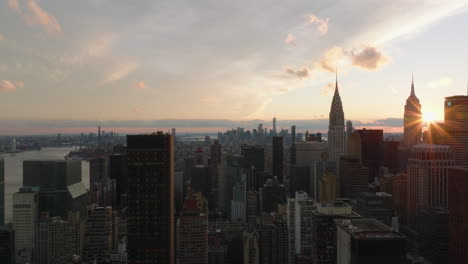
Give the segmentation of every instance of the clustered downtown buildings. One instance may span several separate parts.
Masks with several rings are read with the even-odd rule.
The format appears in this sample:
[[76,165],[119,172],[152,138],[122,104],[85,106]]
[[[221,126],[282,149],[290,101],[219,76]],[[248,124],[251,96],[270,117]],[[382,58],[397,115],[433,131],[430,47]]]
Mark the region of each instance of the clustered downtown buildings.
[[[355,129],[351,121],[346,121],[337,79],[329,117],[328,134],[303,132],[293,124],[290,130],[280,129],[280,122],[274,117],[271,131],[261,124],[253,130],[239,128],[218,133],[216,141],[207,136],[203,140],[184,140],[176,135],[175,128],[170,134],[160,132],[142,135],[129,135],[121,141],[116,134],[98,131],[98,135],[80,136],[78,143],[87,147],[67,155],[68,160],[24,160],[22,187],[12,195],[12,224],[4,224],[4,182],[5,160],[0,158],[0,225],[0,263],[46,263],[50,264],[79,263],[238,264],[297,264],[408,263],[457,264],[468,263],[468,213],[468,96],[445,97],[445,122],[428,124],[423,130],[422,105],[416,94],[414,80],[404,110],[404,133],[401,138],[386,134],[380,129]],[[89,168],[89,184],[82,177],[82,162],[74,158],[87,159]],[[66,139],[59,134],[55,140],[61,143]]]

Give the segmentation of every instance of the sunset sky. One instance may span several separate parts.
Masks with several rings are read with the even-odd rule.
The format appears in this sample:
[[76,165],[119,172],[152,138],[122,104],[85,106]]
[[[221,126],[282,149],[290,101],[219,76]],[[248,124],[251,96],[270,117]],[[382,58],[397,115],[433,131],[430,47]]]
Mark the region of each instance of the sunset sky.
[[43,133],[52,121],[58,132],[62,126],[71,131],[99,122],[114,122],[123,126],[141,125],[144,121],[166,119],[224,119],[238,121],[258,119],[270,120],[275,115],[280,120],[327,119],[330,106],[336,69],[346,118],[361,123],[397,127],[403,115],[403,107],[410,92],[411,76],[414,71],[416,94],[422,102],[423,112],[432,112],[436,119],[443,120],[443,97],[467,92],[468,64],[468,1],[412,0],[377,1],[373,0],[256,0],[252,1],[202,0],[134,1],[110,0],[0,0],[0,134],[15,133],[22,129]]

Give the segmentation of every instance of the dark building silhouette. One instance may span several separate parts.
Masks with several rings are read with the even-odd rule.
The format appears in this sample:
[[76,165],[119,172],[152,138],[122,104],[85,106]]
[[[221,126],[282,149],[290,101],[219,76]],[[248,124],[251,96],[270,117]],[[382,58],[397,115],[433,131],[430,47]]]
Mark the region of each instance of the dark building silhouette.
[[262,212],[270,213],[276,211],[278,207],[278,204],[286,203],[287,195],[287,191],[284,185],[279,182],[278,178],[274,177],[276,178],[271,179],[267,179],[261,191],[262,205]]
[[272,175],[278,177],[279,182],[283,184],[283,154],[284,152],[283,147],[284,149],[283,142],[283,137],[281,136],[276,136],[274,137],[273,138],[273,150],[272,171]]
[[127,167],[128,169],[127,160],[127,156],[122,154],[118,155],[109,155],[109,171],[110,179],[115,180],[116,188],[116,203],[120,208],[124,206],[126,202],[125,203],[125,199],[128,189],[128,174]]
[[0,157],[0,226],[3,225],[4,225],[5,211],[5,176],[4,172],[5,172],[4,168],[5,168],[4,158],[2,157]]
[[65,190],[67,186],[77,183],[81,181],[81,161],[73,160],[25,160],[23,163],[23,186],[40,187],[41,191],[56,190]]
[[382,165],[388,168],[390,173],[396,173],[398,170],[398,149],[400,145],[400,142],[396,141],[385,141],[383,142],[382,155]]
[[383,143],[383,130],[364,129],[365,128],[361,130],[356,130],[360,135],[361,140],[362,162],[364,166],[368,167],[369,171],[369,182],[373,182],[376,177],[378,177],[379,169],[381,165],[382,161],[381,155]]
[[449,216],[449,262],[451,264],[463,264],[468,263],[468,235],[468,210],[468,168],[457,167],[459,168],[449,168],[448,208],[450,213]]
[[449,231],[448,221],[449,217],[449,213],[447,209],[443,208],[427,208],[420,210],[418,216],[417,227],[419,247],[419,254],[431,261],[432,264],[446,264],[450,263],[448,259]]
[[351,219],[347,220],[336,220],[337,230],[337,261],[328,263],[347,264],[406,264],[406,238],[401,234],[392,230],[391,228],[374,219]]
[[150,263],[175,264],[175,244],[174,197],[174,136],[160,132],[147,135],[127,135],[128,177],[128,216],[127,223],[128,245],[128,263]]
[[360,193],[368,191],[368,186],[369,172],[368,168],[362,165],[359,158],[348,156],[342,156],[340,160],[339,171],[340,179],[341,183],[340,184],[342,197],[349,198],[354,198]]
[[15,264],[15,254],[16,256],[15,247],[15,234],[14,230],[4,227],[0,226],[0,263],[5,264]]
[[378,220],[388,226],[392,226],[392,218],[394,215],[393,204],[393,200],[392,195],[382,192],[365,192],[357,195],[355,209],[357,213],[366,218],[373,218]]
[[337,263],[337,245],[336,224],[334,220],[362,218],[357,213],[353,212],[351,206],[342,202],[334,202],[332,203],[318,206],[316,210],[312,211],[312,253],[313,261],[308,263],[323,264],[330,264]]
[[243,158],[243,167],[245,168],[249,168],[253,167],[258,171],[265,171],[264,167],[265,165],[265,152],[264,147],[258,146],[253,146],[243,145],[241,148],[241,154]]
[[406,102],[404,113],[404,132],[403,147],[409,149],[413,146],[421,142],[422,134],[422,122],[421,105],[418,98],[416,97],[415,92],[414,85],[414,81],[412,81],[411,88],[411,93]]
[[457,166],[468,166],[468,96],[453,96],[445,98],[445,117],[444,126],[446,141],[445,139],[447,145],[451,146]]

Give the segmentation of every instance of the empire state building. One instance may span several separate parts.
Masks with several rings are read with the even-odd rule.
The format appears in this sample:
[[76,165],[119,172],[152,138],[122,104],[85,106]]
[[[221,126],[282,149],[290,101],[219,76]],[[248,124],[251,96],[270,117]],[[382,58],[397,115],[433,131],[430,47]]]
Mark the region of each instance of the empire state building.
[[329,118],[328,144],[329,161],[334,161],[338,163],[340,159],[340,156],[345,154],[346,150],[346,138],[344,117],[344,113],[341,99],[339,93],[337,79],[336,81],[335,90],[331,107]]
[[403,146],[408,149],[417,144],[421,142],[422,132],[422,120],[421,105],[419,99],[415,96],[414,79],[411,85],[411,93],[406,102],[404,113],[404,137]]

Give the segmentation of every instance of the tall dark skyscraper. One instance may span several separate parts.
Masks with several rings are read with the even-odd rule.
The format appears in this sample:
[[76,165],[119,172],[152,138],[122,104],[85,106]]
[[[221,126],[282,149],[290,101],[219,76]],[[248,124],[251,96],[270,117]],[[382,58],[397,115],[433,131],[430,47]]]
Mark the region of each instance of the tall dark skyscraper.
[[283,142],[283,137],[281,136],[276,136],[274,137],[273,138],[273,155],[272,170],[273,176],[277,176],[280,183],[283,183],[283,147],[284,149]]
[[5,171],[4,168],[5,168],[4,163],[5,165],[3,157],[0,157],[0,225],[4,225],[5,207],[5,190],[4,179],[5,181],[4,172]]
[[0,227],[0,263],[5,264],[14,264],[15,262],[15,231],[4,227]]
[[450,145],[454,153],[454,158],[456,161],[457,166],[468,166],[468,96],[453,96],[451,97],[446,97],[445,100],[445,121],[444,121],[446,136],[447,137],[446,144]]
[[346,139],[345,126],[343,106],[342,103],[338,88],[338,83],[336,79],[335,91],[332,102],[329,118],[328,144],[329,160],[337,163],[337,167],[341,155],[345,154],[346,150]]
[[160,132],[147,135],[127,135],[128,177],[128,218],[127,222],[128,242],[128,263],[144,263],[175,264],[175,258],[174,253],[175,249],[174,192],[174,136]]
[[372,182],[377,176],[378,178],[379,168],[382,164],[382,160],[381,156],[383,144],[383,130],[369,129],[363,129],[359,130],[355,130],[360,134],[361,142],[362,158],[362,162],[364,166],[368,167],[369,171],[369,181]]
[[409,149],[413,146],[421,142],[422,134],[422,120],[421,105],[419,99],[415,96],[414,79],[411,85],[411,93],[406,102],[404,113],[404,140],[403,147]]

